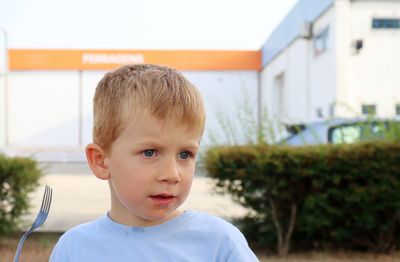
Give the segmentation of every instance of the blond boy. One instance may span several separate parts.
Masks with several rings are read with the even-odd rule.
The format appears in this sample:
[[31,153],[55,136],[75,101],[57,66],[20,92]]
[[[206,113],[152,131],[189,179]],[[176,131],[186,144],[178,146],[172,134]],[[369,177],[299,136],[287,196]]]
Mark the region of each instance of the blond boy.
[[183,203],[189,194],[195,169],[196,158],[204,128],[205,114],[202,98],[196,88],[176,70],[163,66],[143,64],[123,66],[115,71],[106,74],[98,84],[94,98],[94,116],[93,143],[86,146],[86,154],[89,166],[97,178],[108,181],[111,194],[111,209],[107,214],[93,221],[68,230],[59,240],[52,253],[50,260],[55,262],[152,261],[258,261],[248,246],[244,237],[233,225],[221,219],[202,212],[190,211],[178,211],[178,207]]

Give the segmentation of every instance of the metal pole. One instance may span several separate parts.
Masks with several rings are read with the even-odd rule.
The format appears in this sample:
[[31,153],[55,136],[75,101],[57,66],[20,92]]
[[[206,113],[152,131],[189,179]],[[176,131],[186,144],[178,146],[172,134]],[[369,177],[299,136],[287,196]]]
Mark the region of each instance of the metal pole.
[[83,145],[83,74],[82,70],[80,70],[78,71],[79,75],[79,95],[78,99],[79,103],[79,114],[78,133],[78,139],[79,147],[82,147]]
[[8,39],[7,32],[4,27],[3,28],[0,24],[0,29],[2,32],[4,36],[4,43],[5,59],[4,78],[4,128],[5,142],[5,146],[9,146],[8,121],[8,76],[9,68],[8,47]]
[[309,42],[307,38],[306,40],[306,83],[306,103],[307,107],[306,110],[307,120],[308,122],[311,121],[311,97],[310,98],[311,94],[310,71],[310,59],[311,53],[310,51],[311,47],[310,40]]

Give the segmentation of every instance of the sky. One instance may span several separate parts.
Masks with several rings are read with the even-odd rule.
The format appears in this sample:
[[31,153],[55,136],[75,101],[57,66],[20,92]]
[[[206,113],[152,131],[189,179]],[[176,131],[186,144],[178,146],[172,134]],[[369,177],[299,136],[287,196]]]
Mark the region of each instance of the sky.
[[[0,0],[0,26],[6,30],[8,37],[8,48],[79,49],[170,49],[240,50],[259,50],[272,32],[297,2],[297,0],[132,0],[33,0]],[[5,40],[0,36],[0,46]]]

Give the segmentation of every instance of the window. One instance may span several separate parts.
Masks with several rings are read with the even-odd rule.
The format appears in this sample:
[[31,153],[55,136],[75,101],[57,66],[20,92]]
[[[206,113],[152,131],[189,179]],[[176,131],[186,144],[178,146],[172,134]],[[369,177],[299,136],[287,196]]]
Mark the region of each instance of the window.
[[396,116],[400,116],[400,104],[396,104],[395,108],[396,112]]
[[375,29],[400,29],[400,19],[392,18],[374,18],[372,21],[372,28]]
[[362,114],[367,115],[375,115],[376,113],[376,105],[362,105]]
[[398,141],[400,138],[400,123],[392,121],[372,121],[370,122],[358,122],[346,124],[341,125],[333,127],[328,130],[328,139],[331,143],[335,144],[348,143],[354,143],[358,142],[379,140],[386,139],[394,140]]
[[353,143],[361,141],[360,140],[361,132],[361,128],[360,126],[352,125],[354,126],[349,125],[351,126],[343,126],[333,129],[332,133],[331,134],[331,142],[334,144],[349,143]]
[[313,42],[314,52],[314,56],[318,56],[323,53],[327,51],[328,47],[328,41],[329,31],[329,27],[327,27],[319,33],[314,36]]

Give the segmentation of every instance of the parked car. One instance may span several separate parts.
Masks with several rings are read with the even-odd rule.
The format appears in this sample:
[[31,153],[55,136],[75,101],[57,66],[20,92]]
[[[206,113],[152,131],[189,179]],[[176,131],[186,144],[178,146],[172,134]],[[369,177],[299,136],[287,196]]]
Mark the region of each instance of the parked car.
[[400,119],[382,119],[360,118],[354,118],[350,119],[334,119],[311,123],[309,124],[300,124],[287,126],[287,131],[291,134],[279,143],[296,146],[306,145],[327,144],[334,144],[351,143],[378,140],[393,140],[400,141]]

